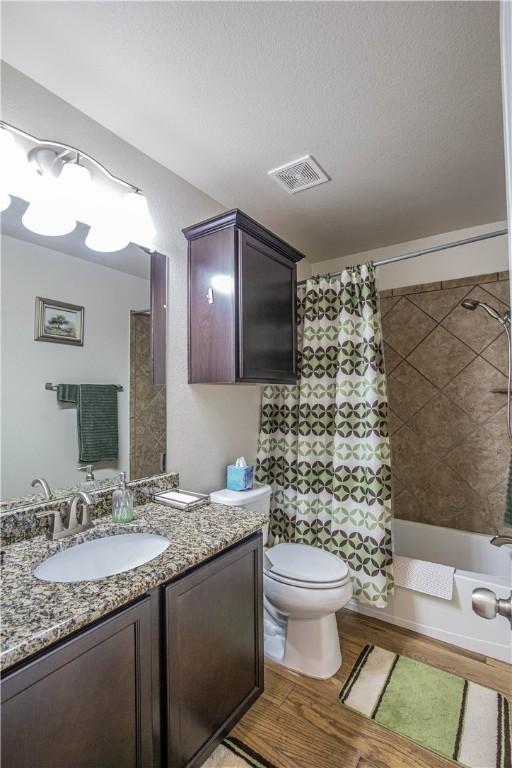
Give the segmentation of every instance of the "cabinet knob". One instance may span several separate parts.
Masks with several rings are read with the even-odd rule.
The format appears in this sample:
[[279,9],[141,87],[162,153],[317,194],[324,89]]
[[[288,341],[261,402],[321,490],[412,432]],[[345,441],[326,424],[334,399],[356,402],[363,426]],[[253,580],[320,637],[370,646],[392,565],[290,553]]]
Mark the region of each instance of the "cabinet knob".
[[214,302],[214,295],[213,288],[209,287],[207,292],[206,295],[207,300],[209,304],[213,304]]

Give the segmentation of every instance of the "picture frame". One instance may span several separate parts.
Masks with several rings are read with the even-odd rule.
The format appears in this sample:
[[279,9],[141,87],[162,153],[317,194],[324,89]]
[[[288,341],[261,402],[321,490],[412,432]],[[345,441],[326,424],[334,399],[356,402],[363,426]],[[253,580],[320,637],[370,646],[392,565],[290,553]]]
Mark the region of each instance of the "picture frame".
[[78,346],[83,346],[84,338],[84,308],[85,307],[42,297],[36,297],[35,304],[35,340],[54,343]]

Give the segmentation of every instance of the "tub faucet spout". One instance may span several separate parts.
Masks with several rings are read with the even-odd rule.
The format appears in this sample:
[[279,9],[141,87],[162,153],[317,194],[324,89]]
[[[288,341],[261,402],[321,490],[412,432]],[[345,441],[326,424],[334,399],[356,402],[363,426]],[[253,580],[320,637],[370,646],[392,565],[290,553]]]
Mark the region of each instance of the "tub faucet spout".
[[501,535],[497,534],[490,540],[490,544],[499,547],[506,545],[512,545],[512,536],[506,535]]

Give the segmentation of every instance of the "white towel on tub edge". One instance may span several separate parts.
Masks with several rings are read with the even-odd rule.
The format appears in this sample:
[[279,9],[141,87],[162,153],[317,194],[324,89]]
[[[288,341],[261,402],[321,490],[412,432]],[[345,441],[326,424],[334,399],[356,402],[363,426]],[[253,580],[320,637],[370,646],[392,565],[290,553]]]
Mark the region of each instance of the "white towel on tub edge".
[[448,600],[452,599],[455,568],[439,564],[401,556],[394,556],[393,565],[395,585],[404,588],[424,593]]

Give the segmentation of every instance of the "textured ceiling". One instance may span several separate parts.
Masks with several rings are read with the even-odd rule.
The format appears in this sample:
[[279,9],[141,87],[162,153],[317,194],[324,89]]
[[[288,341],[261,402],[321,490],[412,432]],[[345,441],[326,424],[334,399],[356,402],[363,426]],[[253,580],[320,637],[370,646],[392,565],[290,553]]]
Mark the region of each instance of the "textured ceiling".
[[[503,219],[505,208],[500,89],[498,4],[493,2],[206,2],[3,2],[2,54],[5,60],[228,207],[238,206],[300,248],[313,262],[446,231]],[[311,152],[333,179],[327,184],[289,197],[266,174],[267,170]]]

